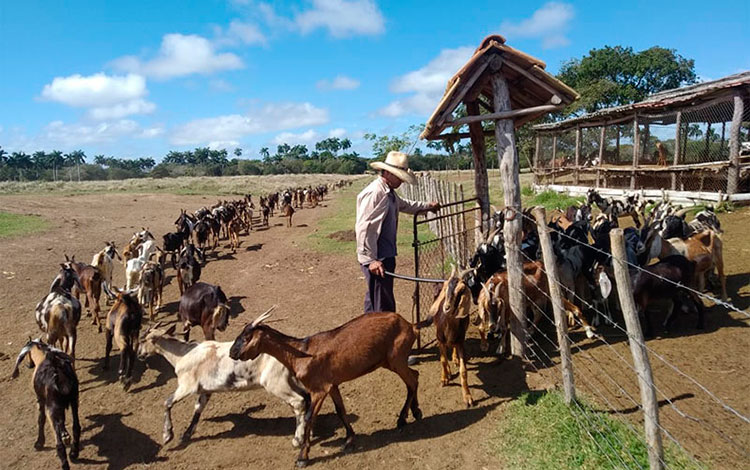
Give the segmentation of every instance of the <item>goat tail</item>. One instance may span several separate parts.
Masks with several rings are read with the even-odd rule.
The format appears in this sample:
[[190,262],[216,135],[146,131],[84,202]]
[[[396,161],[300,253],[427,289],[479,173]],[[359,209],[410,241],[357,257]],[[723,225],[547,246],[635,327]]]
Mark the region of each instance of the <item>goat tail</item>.
[[430,315],[427,319],[421,321],[413,324],[415,330],[418,330],[429,327],[433,324],[434,319],[434,315]]
[[101,285],[102,289],[109,300],[114,300],[116,296],[115,295],[110,288],[108,283],[106,280],[102,280],[102,284]]
[[230,310],[227,304],[223,303],[219,303],[215,308],[212,314],[212,322],[215,328],[216,328],[220,331],[224,331],[228,324],[228,317]]

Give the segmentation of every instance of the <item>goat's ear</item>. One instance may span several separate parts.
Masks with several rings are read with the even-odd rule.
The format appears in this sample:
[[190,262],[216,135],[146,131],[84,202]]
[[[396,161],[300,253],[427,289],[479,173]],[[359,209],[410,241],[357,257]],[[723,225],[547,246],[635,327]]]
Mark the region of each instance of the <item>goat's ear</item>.
[[612,289],[612,285],[610,279],[604,271],[599,272],[599,285],[601,294],[604,299],[607,299],[610,294]]
[[66,267],[65,263],[60,263],[61,268],[65,269]]
[[70,260],[67,254],[64,254],[65,259],[68,263]]

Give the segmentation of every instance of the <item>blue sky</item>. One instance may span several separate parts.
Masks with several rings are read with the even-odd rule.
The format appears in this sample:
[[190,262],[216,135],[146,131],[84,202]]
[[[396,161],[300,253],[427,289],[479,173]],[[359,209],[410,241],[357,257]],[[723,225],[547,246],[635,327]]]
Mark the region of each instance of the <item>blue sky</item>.
[[257,157],[259,148],[284,142],[308,144],[329,136],[349,137],[358,151],[367,156],[370,148],[362,134],[402,133],[410,124],[424,123],[442,95],[446,83],[488,33],[505,34],[508,44],[546,61],[549,72],[556,73],[564,61],[605,45],[624,45],[639,50],[656,45],[675,49],[683,56],[695,59],[697,74],[707,80],[750,69],[750,1],[732,0],[708,4],[699,1],[561,2],[474,1],[462,3],[434,1],[312,0],[267,3],[250,0],[156,1],[29,1],[0,3],[0,104],[0,145],[8,151],[64,150],[82,149],[90,156],[101,153],[124,158],[150,156],[158,160],[170,149],[183,150],[201,146],[243,148],[246,157]]

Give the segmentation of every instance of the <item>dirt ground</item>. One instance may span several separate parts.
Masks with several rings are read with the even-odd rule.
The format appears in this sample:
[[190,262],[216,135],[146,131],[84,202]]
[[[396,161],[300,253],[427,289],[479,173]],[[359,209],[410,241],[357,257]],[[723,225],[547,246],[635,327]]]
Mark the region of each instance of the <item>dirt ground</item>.
[[[137,363],[134,374],[137,381],[127,393],[116,381],[117,357],[110,371],[103,371],[104,338],[85,316],[80,323],[76,365],[81,387],[82,450],[77,468],[107,469],[144,468],[292,468],[297,451],[290,446],[295,424],[291,409],[263,390],[213,395],[189,444],[181,449],[174,442],[162,448],[163,402],[176,386],[171,366],[159,357]],[[110,239],[121,247],[140,227],[149,227],[158,240],[171,229],[181,207],[193,210],[214,201],[213,197],[136,194],[62,196],[0,196],[0,210],[44,216],[52,225],[45,233],[0,241],[0,316],[0,369],[6,371],[0,383],[1,408],[0,458],[3,468],[55,468],[54,438],[47,429],[47,448],[35,452],[36,402],[29,385],[30,371],[23,369],[19,380],[7,380],[15,356],[29,336],[40,336],[32,315],[36,303],[46,294],[65,253],[87,261]],[[439,364],[434,350],[420,356],[420,402],[425,416],[421,422],[412,422],[401,432],[395,430],[396,417],[405,397],[405,387],[394,373],[382,370],[341,386],[348,414],[358,435],[354,452],[341,454],[344,433],[328,400],[320,413],[310,454],[315,468],[504,468],[500,457],[493,454],[488,441],[494,435],[506,403],[524,390],[541,388],[557,380],[550,373],[525,372],[513,362],[498,363],[486,355],[470,358],[469,379],[476,407],[464,409],[458,385],[439,387]],[[228,330],[217,334],[219,340],[232,341],[245,324],[276,303],[274,327],[288,334],[302,336],[337,326],[361,313],[364,286],[354,253],[321,254],[306,250],[306,237],[317,229],[317,221],[332,212],[326,201],[320,207],[296,212],[292,229],[284,227],[284,219],[272,218],[271,227],[242,237],[242,245],[234,255],[224,244],[210,256],[200,280],[221,285],[231,299],[232,315]],[[746,415],[750,413],[747,320],[713,309],[708,314],[706,331],[695,331],[692,318],[678,322],[674,333],[648,344]],[[749,307],[747,263],[750,256],[743,227],[750,221],[750,212],[744,211],[721,218],[726,229],[725,250],[731,300],[743,309]],[[688,425],[668,413],[667,421],[700,445],[690,452],[710,459],[720,467],[748,468],[747,461],[723,450],[725,444],[702,427]],[[697,392],[684,392],[684,378],[665,374],[656,381],[670,388],[681,406],[703,409]],[[178,293],[173,269],[169,268],[161,321],[175,321]],[[750,428],[718,416],[713,422],[746,448],[750,447]],[[190,398],[174,406],[173,415],[176,436],[186,428],[195,402]],[[409,319],[411,285],[398,283],[396,294],[402,314]],[[575,334],[574,339],[593,356],[609,349]],[[603,357],[597,367],[622,375],[622,366]],[[473,328],[467,349],[472,356],[480,353]],[[408,272],[410,256],[401,255],[399,271]],[[115,285],[123,285],[124,268],[115,269]],[[626,352],[624,341],[611,340],[615,349]],[[202,341],[198,327],[190,335]],[[337,234],[347,240],[350,234]]]
[[[294,428],[293,412],[286,404],[262,390],[214,395],[206,409],[190,444],[179,450],[174,442],[162,448],[163,402],[177,385],[169,364],[157,357],[135,366],[136,382],[126,394],[116,381],[117,357],[108,373],[102,370],[104,339],[85,316],[80,323],[76,365],[81,387],[82,448],[78,467],[118,469],[131,468],[291,468],[297,455],[291,444]],[[318,420],[311,456],[313,463],[330,468],[453,468],[467,464],[472,468],[500,468],[485,442],[493,432],[502,404],[525,387],[525,378],[509,363],[482,368],[482,380],[477,380],[477,361],[470,366],[472,392],[478,405],[468,411],[462,405],[459,386],[439,387],[439,363],[433,355],[425,355],[416,367],[420,373],[420,400],[424,414],[423,421],[409,424],[402,432],[395,431],[396,418],[407,392],[398,376],[383,369],[341,387],[348,413],[358,435],[354,452],[341,454],[344,433],[328,400]],[[364,286],[354,253],[320,254],[304,250],[305,240],[331,209],[325,201],[321,207],[296,212],[292,229],[284,227],[285,219],[271,218],[271,227],[241,237],[242,245],[235,255],[223,243],[217,253],[211,254],[200,280],[221,285],[230,298],[232,316],[228,330],[216,333],[219,340],[232,341],[245,324],[274,304],[278,305],[273,326],[289,334],[303,336],[334,327],[361,313]],[[10,321],[0,323],[0,352],[4,353],[0,366],[9,373],[14,359],[29,336],[40,336],[32,314],[36,303],[45,295],[65,253],[88,262],[107,240],[114,240],[121,248],[135,231],[147,226],[160,241],[162,234],[172,230],[180,208],[195,209],[215,200],[198,196],[102,194],[64,197],[40,196],[0,196],[0,210],[40,215],[50,220],[52,227],[44,233],[2,240],[0,247],[2,266],[0,315]],[[30,371],[23,369],[19,380],[0,380],[0,421],[5,429],[0,435],[0,456],[3,468],[55,468],[54,438],[48,430],[46,450],[35,452],[36,402],[29,385]],[[172,268],[167,269],[166,304],[159,320],[174,321],[179,293]],[[186,428],[195,402],[189,398],[172,408],[176,436]],[[410,294],[408,285],[398,285],[397,297],[408,315]],[[116,268],[114,284],[124,284],[124,267]],[[195,327],[191,337],[202,341],[202,331]],[[470,350],[479,350],[473,339]]]

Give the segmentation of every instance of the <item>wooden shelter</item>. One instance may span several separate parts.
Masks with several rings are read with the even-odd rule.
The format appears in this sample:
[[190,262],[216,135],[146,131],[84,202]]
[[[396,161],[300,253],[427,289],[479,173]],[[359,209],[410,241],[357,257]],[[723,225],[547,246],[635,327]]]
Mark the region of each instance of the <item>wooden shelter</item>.
[[720,79],[657,93],[640,102],[606,109],[558,122],[534,126],[536,145],[533,165],[536,181],[553,189],[578,194],[592,187],[608,188],[610,194],[637,189],[656,193],[664,189],[669,191],[671,199],[717,201],[721,194],[728,194],[732,200],[745,200],[750,189],[750,162],[741,157],[741,142],[750,140],[750,130],[742,124],[750,120],[750,72],[743,72]]
[[[494,133],[504,189],[504,201],[507,209],[504,230],[509,282],[509,300],[514,317],[511,323],[513,355],[524,356],[525,320],[525,302],[522,292],[522,261],[520,252],[522,219],[518,214],[521,210],[518,155],[516,149],[514,128],[548,113],[557,110],[579,98],[575,91],[545,71],[545,63],[507,45],[503,36],[492,35],[485,38],[469,60],[448,82],[445,94],[427,122],[421,138],[429,140],[471,138],[474,162],[476,195],[480,202],[483,231],[489,216],[489,199],[485,144],[485,132]],[[454,119],[454,113],[461,103],[466,106],[467,116]],[[484,130],[482,121],[494,121],[494,130]],[[460,132],[463,125],[468,125],[470,132]],[[442,132],[451,127],[450,133]]]

